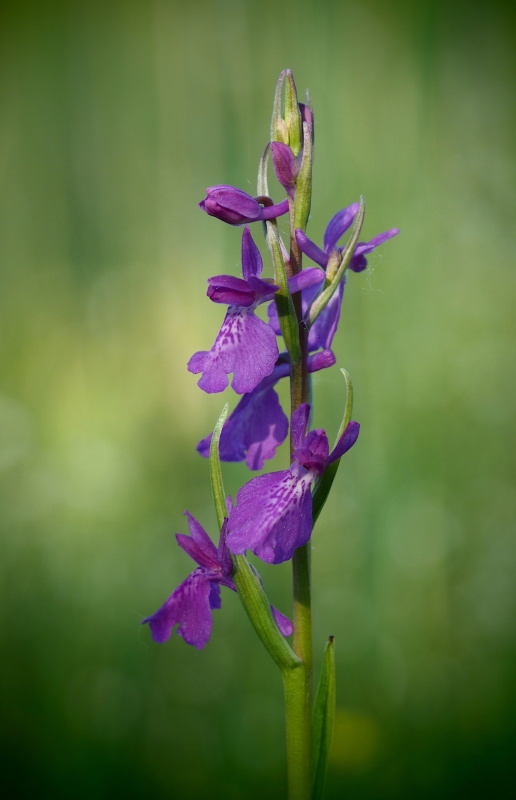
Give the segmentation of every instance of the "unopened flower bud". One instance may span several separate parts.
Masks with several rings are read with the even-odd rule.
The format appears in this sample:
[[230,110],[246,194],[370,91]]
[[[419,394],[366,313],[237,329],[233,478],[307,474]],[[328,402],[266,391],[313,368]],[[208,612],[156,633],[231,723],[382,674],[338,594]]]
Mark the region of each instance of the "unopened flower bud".
[[[302,145],[302,116],[297,96],[297,92],[291,69],[285,69],[280,75],[276,88],[271,125],[271,140],[289,145],[295,156],[299,155]],[[283,89],[285,83],[285,95],[283,99]]]
[[262,207],[257,200],[245,192],[229,185],[218,185],[207,189],[207,197],[199,203],[199,207],[207,213],[231,225],[240,225],[260,220],[275,218],[288,212],[288,201],[286,200],[275,206]]
[[297,177],[299,170],[299,165],[291,149],[288,145],[278,142],[271,142],[271,150],[274,169],[276,177],[279,182],[287,191],[292,190],[295,186]]

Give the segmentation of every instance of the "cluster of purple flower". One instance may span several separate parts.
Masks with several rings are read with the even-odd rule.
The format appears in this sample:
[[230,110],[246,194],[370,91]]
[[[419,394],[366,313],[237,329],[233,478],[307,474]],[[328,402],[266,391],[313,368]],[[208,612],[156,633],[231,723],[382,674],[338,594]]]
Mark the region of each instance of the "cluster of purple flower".
[[[199,208],[232,226],[244,226],[241,249],[242,277],[219,275],[209,279],[207,294],[211,301],[229,306],[211,349],[194,353],[187,364],[189,372],[201,375],[197,385],[208,394],[222,392],[228,385],[228,376],[232,373],[232,389],[242,397],[224,425],[218,447],[222,461],[245,461],[250,470],[261,470],[287,436],[289,425],[274,386],[291,372],[291,353],[279,351],[277,340],[282,334],[275,298],[280,288],[277,273],[273,281],[262,277],[263,263],[259,250],[252,237],[249,224],[274,220],[293,210],[304,161],[303,135],[313,138],[313,118],[309,107],[298,103],[298,129],[293,132],[283,120],[268,146],[278,181],[288,197],[277,205],[266,196],[253,197],[229,185],[210,187]],[[217,549],[200,524],[187,512],[191,537],[177,534],[177,542],[198,565],[155,614],[145,619],[156,642],[166,642],[176,624],[178,633],[188,643],[202,649],[211,635],[211,610],[220,607],[220,585],[234,590],[232,555],[244,554],[248,549],[266,563],[277,564],[292,558],[295,549],[308,543],[312,530],[312,487],[316,478],[353,446],[359,434],[359,424],[351,420],[331,453],[324,429],[307,432],[310,410],[308,403],[301,403],[291,415],[292,462],[288,470],[266,473],[252,479],[238,491],[235,505],[230,504]],[[356,242],[337,282],[312,324],[310,314],[313,304],[332,283],[347,253],[338,243],[343,235],[353,226],[360,209],[356,202],[336,213],[326,227],[321,250],[300,228],[294,229],[298,249],[319,266],[287,272],[290,296],[298,294],[301,319],[309,330],[303,354],[306,374],[332,366],[336,362],[331,347],[339,321],[347,269],[360,273],[367,265],[367,254],[399,232],[395,229],[379,234],[368,242]],[[272,609],[279,629],[286,636],[292,632],[290,620]],[[211,433],[196,446],[201,456],[209,456]],[[258,305],[268,302],[268,323],[255,314]],[[283,261],[289,266],[289,258],[282,244]]]

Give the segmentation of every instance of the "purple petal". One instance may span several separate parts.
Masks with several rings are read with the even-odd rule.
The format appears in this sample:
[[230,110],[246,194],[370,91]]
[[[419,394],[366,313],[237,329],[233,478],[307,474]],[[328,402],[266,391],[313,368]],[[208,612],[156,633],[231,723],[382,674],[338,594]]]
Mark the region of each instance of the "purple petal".
[[250,307],[256,300],[255,293],[246,280],[232,276],[226,275],[212,277],[208,279],[209,286],[207,292],[208,297],[214,302],[243,307]]
[[398,234],[399,230],[395,228],[386,232],[379,234],[366,243],[358,243],[356,247],[352,258],[349,265],[349,268],[356,272],[362,272],[366,267],[368,262],[365,256],[377,247]]
[[[258,387],[252,392],[244,395],[224,425],[220,440],[220,460],[232,462],[245,460],[249,469],[254,470],[262,469],[265,461],[274,457],[276,449],[286,438],[288,431],[288,419],[280,406],[278,395],[270,384],[263,389]],[[197,450],[205,457],[209,456],[211,434],[199,443]]]
[[256,277],[251,276],[248,281],[248,286],[254,293],[257,305],[272,299],[279,288],[279,286]]
[[399,229],[394,228],[375,236],[368,243],[358,243],[355,249],[354,255],[370,252],[381,244],[399,234]]
[[[219,572],[219,565],[216,559],[209,555],[187,535],[183,534],[176,534],[176,540],[179,545],[198,565],[213,572]],[[215,551],[215,556],[216,558],[216,549]]]
[[176,534],[176,539],[178,543],[187,554],[201,566],[208,569],[217,570],[219,566],[217,555],[217,549],[204,529],[196,519],[187,511],[185,511],[188,521],[190,536],[182,534]]
[[307,267],[288,279],[288,284],[291,295],[301,290],[304,290],[315,285],[319,285],[325,280],[325,273],[316,267]]
[[[316,319],[309,332],[308,343],[308,348],[309,352],[322,348],[326,350],[330,349],[333,339],[338,327],[346,278],[344,276],[335,292],[326,306]],[[308,301],[308,292],[305,297]]]
[[242,270],[243,278],[247,281],[252,277],[260,277],[263,267],[263,263],[260,252],[251,235],[250,229],[246,226],[243,231],[242,240],[241,256],[242,260]]
[[289,618],[284,615],[271,605],[271,610],[279,629],[283,636],[288,637],[293,633],[293,627],[292,623]]
[[325,268],[328,262],[328,254],[322,250],[299,229],[296,229],[295,233],[297,242],[302,252],[322,267]]
[[324,236],[324,248],[327,254],[334,249],[338,241],[344,233],[351,225],[359,209],[359,203],[354,203],[338,212],[331,219],[326,228]]
[[332,463],[346,453],[356,442],[359,434],[360,427],[359,423],[350,420],[343,434],[340,438],[334,449],[331,453],[327,461],[327,464]]
[[198,568],[178,587],[159,610],[141,622],[149,624],[154,641],[162,643],[168,640],[175,625],[179,625],[177,632],[187,643],[196,647],[201,650],[210,639],[212,624],[211,609],[220,606],[218,586],[210,581],[204,569]]
[[293,448],[297,449],[302,447],[305,440],[306,430],[310,412],[310,406],[307,402],[299,405],[292,415],[291,422],[291,436]]
[[239,490],[237,497],[237,505],[229,517],[227,543],[230,550],[234,553],[240,554],[249,549],[265,562],[277,564],[290,559],[295,549],[305,544],[310,537],[312,528],[312,499],[310,486],[316,474],[304,471],[299,475],[299,468],[258,476],[250,481]]
[[272,372],[278,355],[278,350],[274,331],[264,322],[254,315],[253,311],[234,306],[230,306],[220,330],[210,351],[201,351],[194,354],[188,363],[188,370],[194,374],[204,372],[198,383],[199,387],[208,393],[216,393],[224,390],[228,384],[228,374],[233,373],[232,389],[238,394],[251,392],[263,378]]
[[308,359],[308,372],[311,373],[333,366],[336,362],[335,356],[331,350],[325,350],[309,356]]

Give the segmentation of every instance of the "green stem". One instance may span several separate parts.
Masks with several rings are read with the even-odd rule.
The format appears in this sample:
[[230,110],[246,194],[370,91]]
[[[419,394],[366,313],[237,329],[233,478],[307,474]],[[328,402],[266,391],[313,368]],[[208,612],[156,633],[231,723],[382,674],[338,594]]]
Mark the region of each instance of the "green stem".
[[[298,668],[284,672],[289,800],[309,800],[311,795],[312,773],[312,699],[313,665],[312,652],[310,543],[294,551],[292,562],[293,576],[293,651],[302,663]],[[299,328],[300,359],[291,359],[291,391],[291,416],[301,403],[308,401],[307,341],[307,327],[301,319],[300,292],[294,299]],[[302,269],[301,254],[295,240],[293,221],[295,210],[291,203],[291,228],[290,259],[294,274]],[[293,455],[293,445],[291,441],[291,458]]]
[[[283,672],[285,699],[287,751],[288,786],[288,800],[310,800],[311,794],[312,772],[311,729],[311,702],[307,707],[306,698],[307,672],[305,665]],[[310,731],[310,736],[305,735]]]

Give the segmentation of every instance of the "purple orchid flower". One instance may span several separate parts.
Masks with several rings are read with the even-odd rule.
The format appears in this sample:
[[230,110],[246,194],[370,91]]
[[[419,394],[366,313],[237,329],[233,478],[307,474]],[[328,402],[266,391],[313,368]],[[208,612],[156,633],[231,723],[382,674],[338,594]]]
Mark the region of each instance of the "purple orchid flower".
[[253,478],[238,491],[236,507],[231,511],[228,522],[227,546],[234,554],[242,554],[248,549],[265,562],[277,564],[290,559],[295,549],[307,543],[312,532],[312,499],[311,486],[317,476],[322,474],[328,465],[338,459],[353,446],[357,439],[360,424],[350,421],[331,454],[325,430],[317,429],[305,435],[310,411],[310,404],[301,404],[293,414],[291,435],[294,447],[294,458],[289,470],[270,473]]
[[209,278],[207,294],[212,301],[229,305],[224,321],[210,351],[198,351],[188,361],[188,369],[192,374],[203,373],[198,383],[199,387],[209,394],[223,391],[228,385],[228,374],[233,373],[232,389],[238,394],[250,392],[259,384],[261,380],[272,372],[278,356],[278,349],[275,334],[271,327],[255,315],[254,311],[259,304],[271,300],[278,287],[259,278],[263,267],[260,253],[251,236],[250,229],[245,227],[242,238],[242,269],[243,279],[225,275]]
[[[277,447],[285,441],[288,431],[288,419],[282,409],[274,386],[280,379],[289,375],[290,371],[288,357],[285,353],[279,359],[271,375],[264,378],[252,392],[244,395],[226,421],[222,430],[219,446],[220,460],[228,462],[237,462],[245,460],[250,470],[262,470],[265,460],[273,459]],[[308,372],[314,372],[332,366],[335,362],[335,356],[329,349],[308,357]],[[212,433],[198,443],[197,450],[204,458],[209,456]]]
[[237,188],[227,185],[218,185],[206,189],[207,195],[205,199],[199,203],[199,207],[209,215],[213,216],[231,225],[237,226],[257,221],[276,218],[288,212],[288,199],[277,205],[262,206],[258,201],[263,199],[257,199]]
[[[296,239],[301,250],[310,258],[321,267],[326,268],[331,254],[335,249],[341,254],[344,248],[337,247],[337,242],[351,225],[359,210],[359,204],[355,203],[336,213],[327,225],[323,240],[324,250],[322,250],[299,229],[296,229]],[[365,256],[381,244],[399,233],[397,227],[373,237],[368,243],[357,243],[354,252],[348,267],[355,272],[362,272],[366,267],[368,262]]]
[[[175,625],[179,626],[175,632],[187,643],[201,650],[210,639],[212,624],[212,610],[221,608],[220,589],[221,584],[236,592],[235,585],[231,577],[232,571],[232,563],[230,554],[226,545],[226,522],[222,529],[218,550],[200,523],[189,512],[185,512],[188,519],[190,535],[176,534],[177,544],[199,565],[172,594],[158,611],[143,620],[142,624],[149,623],[153,640],[161,644],[168,640]],[[271,606],[271,610],[282,635],[289,636],[292,632],[292,625],[289,619]]]

